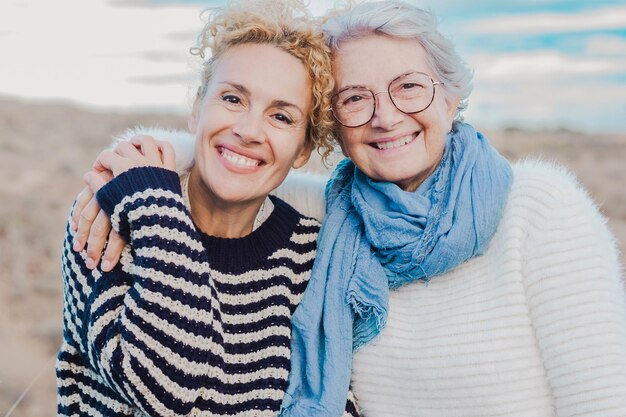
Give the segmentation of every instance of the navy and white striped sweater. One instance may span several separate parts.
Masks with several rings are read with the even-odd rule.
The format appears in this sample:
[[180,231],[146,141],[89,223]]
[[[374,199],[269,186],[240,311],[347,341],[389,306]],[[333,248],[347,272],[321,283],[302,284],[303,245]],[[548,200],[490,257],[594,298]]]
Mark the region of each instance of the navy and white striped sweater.
[[[262,225],[248,236],[238,239],[208,237],[195,227],[181,195],[179,177],[175,172],[157,168],[135,168],[121,175],[102,188],[97,197],[101,206],[111,217],[113,226],[129,242],[117,267],[109,273],[86,269],[84,252],[76,253],[71,249],[72,237],[68,227],[63,251],[64,301],[64,341],[57,360],[58,415],[99,417],[139,415],[164,416],[273,416],[279,410],[287,385],[290,355],[291,317],[307,284],[315,255],[319,222],[301,215],[280,199],[273,198],[274,211]],[[351,396],[344,415],[358,415]]]

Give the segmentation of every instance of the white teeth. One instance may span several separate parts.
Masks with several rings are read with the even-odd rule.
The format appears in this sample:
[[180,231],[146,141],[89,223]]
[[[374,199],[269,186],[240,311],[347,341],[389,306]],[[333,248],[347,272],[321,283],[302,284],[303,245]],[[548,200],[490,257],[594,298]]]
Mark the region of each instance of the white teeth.
[[410,135],[398,139],[393,141],[381,142],[379,142],[375,143],[376,147],[381,150],[395,148],[405,145],[409,143],[414,139],[414,135]]
[[242,156],[232,152],[224,148],[222,150],[222,156],[230,162],[234,164],[242,166],[251,167],[258,166],[260,163],[260,161]]

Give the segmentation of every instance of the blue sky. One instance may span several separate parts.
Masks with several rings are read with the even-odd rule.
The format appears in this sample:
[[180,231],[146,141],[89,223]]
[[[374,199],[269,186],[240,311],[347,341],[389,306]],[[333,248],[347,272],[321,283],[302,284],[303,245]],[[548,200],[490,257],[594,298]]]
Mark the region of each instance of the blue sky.
[[[563,127],[592,132],[626,132],[626,2],[611,0],[584,1],[576,0],[511,0],[507,1],[417,0],[413,3],[429,6],[439,15],[442,31],[453,39],[462,55],[475,70],[474,89],[465,118],[480,127],[518,126],[534,129]],[[0,50],[4,56],[0,72],[0,95],[42,99],[59,99],[96,108],[123,110],[147,110],[187,112],[196,78],[197,66],[187,52],[201,26],[198,16],[201,9],[223,1],[119,0],[2,0],[0,7]],[[333,5],[333,0],[310,0],[310,7],[318,15]]]

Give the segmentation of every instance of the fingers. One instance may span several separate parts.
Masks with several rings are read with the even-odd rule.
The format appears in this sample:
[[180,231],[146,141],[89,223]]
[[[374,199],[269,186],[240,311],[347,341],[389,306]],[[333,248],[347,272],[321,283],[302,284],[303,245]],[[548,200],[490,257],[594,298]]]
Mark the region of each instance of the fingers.
[[84,208],[80,211],[77,223],[76,234],[75,232],[73,243],[73,250],[77,252],[81,251],[85,247],[91,226],[100,211],[100,207],[94,195],[92,197]]
[[109,171],[105,171],[97,172],[91,171],[86,173],[83,177],[83,179],[89,190],[92,194],[96,194],[102,187],[112,179],[112,175]]
[[116,146],[113,151],[117,154],[121,156],[133,159],[138,159],[136,158],[143,156],[139,146],[136,145],[130,141],[121,141]]
[[139,135],[132,138],[130,142],[135,146],[138,146],[144,156],[150,161],[154,164],[158,166],[162,166],[161,153],[156,141],[153,137],[145,135]]
[[111,271],[114,267],[119,261],[121,254],[126,242],[123,239],[115,230],[111,230],[106,247],[105,251],[102,258],[103,260],[101,266],[102,271],[106,272]]
[[132,160],[117,153],[109,150],[105,150],[100,153],[93,166],[94,170],[100,172],[110,170],[115,177],[136,165],[134,164]]
[[92,198],[93,194],[89,187],[85,187],[78,195],[75,202],[71,217],[71,230],[75,232],[77,229],[81,213]]
[[174,149],[169,142],[161,141],[156,141],[153,137],[146,135],[136,135],[128,141],[120,141],[113,152],[117,157],[111,154],[111,151],[102,152],[94,165],[94,170],[99,171],[107,168],[113,171],[115,176],[127,169],[131,167],[148,166],[154,166],[174,170],[176,169],[176,161]]
[[108,216],[104,211],[100,210],[97,215],[90,228],[87,240],[87,255],[86,266],[90,269],[94,269],[98,264],[102,255],[109,233],[111,229],[111,224]]
[[170,142],[164,141],[157,141],[157,144],[161,153],[162,163],[163,161],[164,168],[174,171],[176,170],[176,157],[175,152],[173,147]]
[[108,170],[114,172],[115,176],[115,172],[112,168],[113,160],[120,156],[109,150],[103,150],[98,156],[92,167],[96,171],[100,172]]

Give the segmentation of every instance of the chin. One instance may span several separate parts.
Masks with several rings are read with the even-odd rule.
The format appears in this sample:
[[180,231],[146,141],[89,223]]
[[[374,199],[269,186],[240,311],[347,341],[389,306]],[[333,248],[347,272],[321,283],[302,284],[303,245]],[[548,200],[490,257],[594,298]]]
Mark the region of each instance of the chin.
[[406,191],[414,191],[423,181],[426,177],[421,178],[424,173],[418,173],[416,174],[414,173],[410,175],[402,175],[398,174],[391,177],[385,181],[391,182],[397,185],[401,188]]

